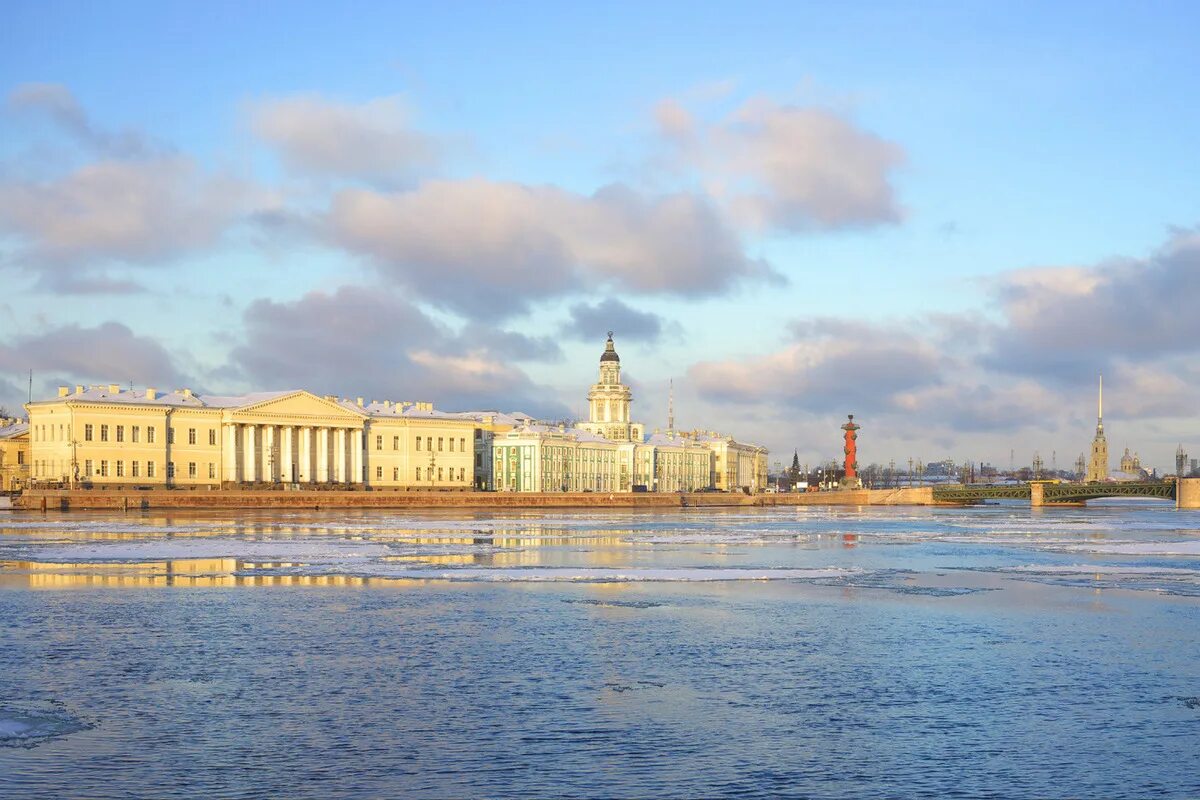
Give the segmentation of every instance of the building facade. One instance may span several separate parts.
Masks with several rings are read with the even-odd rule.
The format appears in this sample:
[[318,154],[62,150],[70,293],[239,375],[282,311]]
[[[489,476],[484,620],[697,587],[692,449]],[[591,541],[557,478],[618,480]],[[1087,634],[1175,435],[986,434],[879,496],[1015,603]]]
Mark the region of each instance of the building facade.
[[20,491],[28,482],[30,473],[30,459],[29,426],[25,420],[0,418],[0,492]]
[[754,492],[767,488],[767,450],[709,431],[658,431],[647,437],[644,424],[632,420],[632,390],[621,382],[620,359],[610,332],[599,361],[599,377],[587,394],[588,418],[572,427],[539,425],[529,420],[502,433],[495,433],[491,444],[495,487],[499,491],[688,492],[709,489]]
[[127,390],[115,385],[60,387],[57,399],[28,404],[32,481],[69,485],[211,487],[285,484],[330,485],[399,490],[432,489],[471,489],[474,485],[474,423],[435,411],[430,404],[354,401],[297,390],[230,396],[203,396],[186,389],[163,393],[153,389]]

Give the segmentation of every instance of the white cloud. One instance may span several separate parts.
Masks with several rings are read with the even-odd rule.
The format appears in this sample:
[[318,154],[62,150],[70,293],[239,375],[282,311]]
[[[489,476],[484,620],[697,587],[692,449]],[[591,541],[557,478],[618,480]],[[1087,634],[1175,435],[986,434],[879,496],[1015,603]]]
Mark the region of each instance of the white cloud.
[[389,193],[348,189],[335,195],[328,221],[328,237],[337,244],[371,257],[385,275],[442,306],[484,317],[500,317],[526,309],[530,300],[564,294],[582,287],[609,287],[642,293],[705,295],[728,289],[742,280],[775,278],[767,264],[747,258],[738,237],[706,199],[689,193],[648,197],[621,185],[608,186],[588,196],[555,187],[475,180],[426,182],[412,191]]
[[726,116],[709,124],[698,123],[680,103],[666,99],[655,108],[659,131],[675,146],[678,162],[684,170],[697,172],[705,186],[744,224],[756,229],[773,229],[796,232],[817,229],[831,229],[899,222],[904,217],[892,184],[893,173],[905,162],[904,150],[827,109],[781,105],[764,98],[751,99]]
[[407,180],[437,165],[441,147],[436,141],[412,128],[410,111],[399,96],[378,98],[359,104],[340,103],[313,94],[265,101],[252,109],[251,126],[260,138],[275,148],[288,166],[298,171],[386,184]]

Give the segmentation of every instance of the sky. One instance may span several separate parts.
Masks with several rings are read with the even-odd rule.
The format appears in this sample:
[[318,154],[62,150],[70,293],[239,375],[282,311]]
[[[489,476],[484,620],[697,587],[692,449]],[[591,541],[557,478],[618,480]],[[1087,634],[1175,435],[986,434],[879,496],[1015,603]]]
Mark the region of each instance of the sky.
[[1105,426],[1115,461],[1127,446],[1149,465],[1173,472],[1176,446],[1200,455],[1200,52],[1193,40],[1200,13],[1196,3],[789,3],[113,3],[9,2],[0,31],[0,404],[14,414],[29,397],[52,397],[56,386],[111,382],[222,393],[297,388],[341,396],[433,401],[438,408],[519,410],[554,420],[583,416],[607,330],[613,330],[639,421],[664,428],[672,383],[677,427],[719,430],[771,449],[771,463],[840,459],[844,415],[856,414],[861,464],[942,460],[1071,466],[1094,434],[1097,375],[1105,374]]

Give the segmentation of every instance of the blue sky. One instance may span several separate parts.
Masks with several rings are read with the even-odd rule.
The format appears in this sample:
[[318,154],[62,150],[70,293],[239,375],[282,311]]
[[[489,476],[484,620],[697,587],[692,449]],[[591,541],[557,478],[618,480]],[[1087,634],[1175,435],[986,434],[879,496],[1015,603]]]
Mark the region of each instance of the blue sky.
[[1200,453],[1196,365],[1200,200],[1195,4],[789,4],[448,5],[257,3],[11,3],[0,43],[0,404],[19,406],[28,368],[40,393],[58,382],[186,383],[216,391],[301,385],[318,391],[430,399],[447,408],[482,404],[559,416],[580,412],[604,337],[576,332],[606,310],[646,422],[664,424],[666,380],[675,379],[680,423],[724,430],[811,461],[838,455],[836,424],[847,411],[863,420],[863,459],[945,458],[1028,462],[1035,449],[1068,464],[1089,442],[1095,372],[1110,375],[1110,436],[1166,468],[1179,440]]

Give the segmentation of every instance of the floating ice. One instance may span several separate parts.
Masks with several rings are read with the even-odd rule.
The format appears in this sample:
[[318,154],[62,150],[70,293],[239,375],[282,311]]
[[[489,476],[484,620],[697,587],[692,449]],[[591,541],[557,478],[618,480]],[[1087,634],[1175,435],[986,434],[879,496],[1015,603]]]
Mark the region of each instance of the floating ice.
[[92,725],[67,712],[59,703],[8,703],[0,705],[0,747],[32,747],[48,739],[66,735],[91,728]]
[[391,569],[372,567],[369,573],[373,576],[425,580],[486,582],[696,582],[723,581],[815,580],[862,572],[856,569],[828,568],[630,568],[580,568],[558,567],[422,569]]

